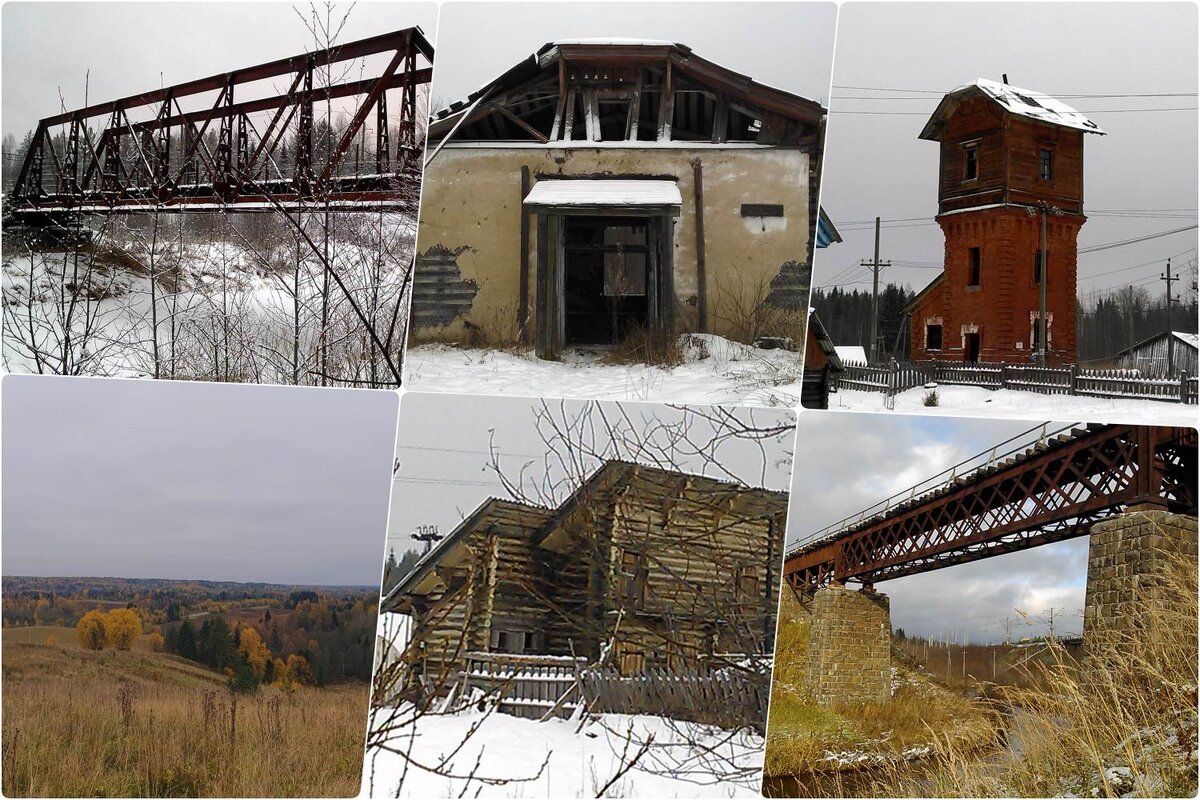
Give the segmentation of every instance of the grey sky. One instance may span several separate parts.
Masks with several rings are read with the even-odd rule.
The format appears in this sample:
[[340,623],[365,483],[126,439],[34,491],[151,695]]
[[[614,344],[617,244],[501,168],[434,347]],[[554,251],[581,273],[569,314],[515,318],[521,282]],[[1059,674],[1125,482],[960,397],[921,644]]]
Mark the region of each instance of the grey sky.
[[[398,553],[420,547],[409,536],[420,525],[435,525],[445,535],[489,497],[510,497],[489,466],[489,431],[493,429],[502,464],[510,476],[517,476],[523,465],[528,464],[526,489],[531,489],[548,474],[542,459],[546,449],[535,425],[534,413],[542,401],[526,398],[435,395],[408,392],[403,397],[396,455],[402,465],[394,480],[388,544]],[[749,484],[783,491],[789,487],[791,436],[770,443],[765,459],[755,446],[736,441],[722,447],[721,455],[725,468]],[[683,412],[660,404],[623,403],[623,410],[645,430],[654,425],[654,420],[678,421]],[[764,426],[786,424],[792,417],[791,411],[767,409],[738,409],[739,418]],[[584,401],[548,401],[557,415],[563,407],[571,419],[585,406]],[[699,472],[704,467],[697,460],[679,456],[681,469]],[[696,440],[712,427],[699,420],[695,424]],[[615,418],[619,412],[617,403],[602,403],[602,407]],[[551,480],[561,478],[561,472],[551,469]],[[710,471],[710,477],[727,477]]]
[[[882,414],[835,414],[804,412],[799,415],[799,442],[788,526],[790,541],[807,536],[831,524],[1039,424],[1031,421],[960,419]],[[1081,631],[1082,619],[1072,615],[1082,607],[1086,577],[1087,537],[880,583],[876,588],[890,596],[893,628],[904,628],[907,633],[939,637],[953,634],[976,641],[1003,639],[1003,618],[1011,617],[1014,637],[1043,633],[1046,626],[1035,619],[1027,626],[1015,609],[1020,609],[1035,618],[1051,607],[1067,612],[1063,620],[1056,620],[1056,632]]]
[[331,585],[373,585],[380,579],[397,404],[395,393],[360,390],[282,388],[181,382],[23,376],[3,378],[3,575],[154,577]]
[[[1197,195],[1197,112],[1111,113],[1105,109],[1196,108],[1197,81],[1197,6],[1192,3],[848,3],[841,7],[821,200],[845,240],[816,254],[814,285],[842,284],[847,290],[870,290],[870,273],[857,262],[872,255],[874,216],[904,221],[882,231],[881,258],[926,263],[926,268],[886,267],[882,278],[921,289],[938,274],[943,257],[943,236],[933,220],[936,208],[939,145],[916,138],[941,95],[881,92],[878,88],[946,91],[981,77],[999,80],[1005,72],[1013,85],[1050,94],[1193,93],[1190,97],[1079,98],[1063,100],[1091,117],[1108,135],[1085,137],[1085,212],[1093,214],[1080,233],[1081,248],[1196,224]],[[1166,257],[1176,255],[1175,263],[1196,258],[1196,230],[1079,256],[1080,294],[1132,283],[1145,285],[1157,298],[1165,286],[1157,280]],[[1142,219],[1102,216],[1093,212],[1126,209],[1189,209],[1184,216]]]
[[827,101],[836,12],[834,3],[786,3],[712,2],[671,3],[563,2],[547,4],[530,2],[462,3],[448,2],[443,7],[433,97],[442,104],[460,100],[552,40],[574,38],[615,37],[671,40],[687,45],[702,57],[767,84],[823,103]]
[[[2,9],[2,130],[20,137],[41,118],[60,111],[58,91],[68,109],[83,106],[85,77],[90,69],[88,98],[93,102],[111,99],[171,84],[290,56],[313,49],[313,37],[297,13],[311,14],[311,4],[283,2],[82,2],[7,2]],[[359,2],[350,12],[340,40],[351,41],[418,24],[433,41],[438,7],[433,3]],[[333,16],[340,19],[350,6],[341,3],[333,7]]]

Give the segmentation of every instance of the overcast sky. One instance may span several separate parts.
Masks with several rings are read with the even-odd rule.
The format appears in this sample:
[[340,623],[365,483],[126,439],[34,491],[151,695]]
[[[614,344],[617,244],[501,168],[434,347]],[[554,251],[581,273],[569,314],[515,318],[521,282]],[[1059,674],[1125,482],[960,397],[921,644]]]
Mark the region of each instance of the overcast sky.
[[[313,37],[297,12],[311,16],[311,4],[283,2],[83,2],[8,2],[2,10],[2,130],[19,138],[40,119],[60,111],[59,91],[68,110],[83,106],[86,75],[90,102],[98,102],[287,57],[314,49]],[[435,3],[360,2],[351,9],[348,4],[334,4],[332,16],[339,20],[350,10],[339,41],[351,41],[417,25],[434,40],[437,8]]]
[[[797,457],[788,527],[790,541],[800,539],[907,488],[1038,424],[1028,421],[968,419],[881,414],[835,414],[803,412],[799,415]],[[1080,632],[1086,578],[1087,536],[1068,541],[880,583],[875,588],[891,597],[892,628],[903,628],[907,633],[946,638],[957,632],[959,641],[1003,641],[1003,618],[1011,617],[1014,637],[1045,633],[1044,622],[1025,625],[1017,608],[1036,618],[1051,607],[1066,614],[1055,622],[1056,633]]]
[[[535,413],[542,401],[526,398],[435,395],[408,392],[403,397],[396,453],[401,466],[393,483],[393,502],[389,528],[389,544],[398,554],[421,546],[410,538],[417,525],[436,525],[442,534],[447,534],[489,497],[511,499],[490,466],[489,445],[491,431],[505,471],[515,479],[524,465],[529,464],[526,487],[530,490],[548,474],[542,459],[546,449],[535,423]],[[748,484],[786,492],[789,488],[791,435],[770,441],[765,458],[756,446],[736,441],[720,450],[723,466]],[[645,431],[660,422],[678,422],[684,412],[660,404],[602,403],[602,408],[615,418],[620,408]],[[761,426],[786,425],[793,419],[792,411],[768,409],[738,409],[738,418]],[[586,402],[548,401],[558,419],[575,419]],[[701,473],[705,466],[696,459],[680,455],[677,460],[682,470]],[[696,442],[713,428],[703,421],[695,421]],[[560,480],[561,472],[551,469],[551,481]],[[562,498],[575,486],[562,486]],[[728,477],[709,471],[710,477]]]
[[200,579],[320,585],[373,585],[380,581],[397,405],[394,392],[10,375],[2,379],[3,575]]
[[[1128,112],[1132,109],[1197,108],[1197,6],[1193,3],[1018,3],[846,3],[840,14],[821,201],[846,241],[817,253],[813,284],[870,291],[870,272],[857,263],[872,256],[874,216],[899,221],[883,230],[881,258],[925,265],[885,268],[882,278],[921,289],[939,273],[943,258],[943,235],[933,219],[937,209],[938,144],[916,138],[943,93],[981,77],[999,80],[1005,72],[1013,85],[1050,94],[1182,94],[1191,96],[1074,98],[1063,101],[1084,112],[1108,134],[1085,136],[1085,212],[1091,215],[1078,238],[1082,248],[1197,224],[1197,111]],[[1195,230],[1079,256],[1079,287],[1082,294],[1132,283],[1145,286],[1157,297],[1163,295],[1163,259],[1175,255],[1175,264],[1196,258],[1197,236]],[[1163,214],[1154,218],[1103,217],[1099,212],[1132,209]]]
[[834,3],[753,3],[749,2],[635,3],[595,2],[525,3],[450,3],[443,5],[432,98],[442,104],[460,100],[555,39],[613,37],[667,40],[685,44],[701,57],[751,77],[758,81],[826,104],[828,93],[836,13]]

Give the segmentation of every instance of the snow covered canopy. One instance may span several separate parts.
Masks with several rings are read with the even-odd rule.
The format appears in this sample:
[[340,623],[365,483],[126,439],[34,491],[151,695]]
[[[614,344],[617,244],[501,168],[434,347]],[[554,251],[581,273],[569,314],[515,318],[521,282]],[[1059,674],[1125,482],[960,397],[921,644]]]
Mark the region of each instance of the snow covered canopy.
[[679,209],[682,199],[677,183],[671,180],[637,179],[546,179],[535,184],[523,202],[527,208],[546,208],[561,207],[592,208],[613,207],[644,209]]
[[551,42],[479,90],[434,115],[429,130],[430,141],[512,141],[535,144],[572,142],[637,142],[639,146],[677,142],[739,143],[815,145],[826,110],[818,103],[769,86],[697,56],[686,45],[656,40],[614,39],[576,39]]
[[982,94],[999,104],[1005,111],[1042,122],[1095,134],[1105,135],[1099,126],[1074,109],[1059,100],[1041,93],[978,77],[974,83],[958,87],[945,95],[919,135],[921,139],[939,141],[945,121],[965,98]]

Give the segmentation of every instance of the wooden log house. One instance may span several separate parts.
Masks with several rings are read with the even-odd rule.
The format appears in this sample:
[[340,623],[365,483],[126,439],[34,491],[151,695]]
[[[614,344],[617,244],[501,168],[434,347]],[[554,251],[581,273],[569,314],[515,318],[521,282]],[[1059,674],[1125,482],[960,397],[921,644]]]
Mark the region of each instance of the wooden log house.
[[384,609],[412,616],[414,629],[403,655],[426,691],[444,695],[467,667],[468,654],[489,653],[574,657],[632,674],[651,668],[697,673],[747,655],[772,652],[779,569],[788,493],[746,487],[704,477],[611,460],[596,471],[558,508],[542,508],[496,499],[486,501],[448,536],[386,597]]

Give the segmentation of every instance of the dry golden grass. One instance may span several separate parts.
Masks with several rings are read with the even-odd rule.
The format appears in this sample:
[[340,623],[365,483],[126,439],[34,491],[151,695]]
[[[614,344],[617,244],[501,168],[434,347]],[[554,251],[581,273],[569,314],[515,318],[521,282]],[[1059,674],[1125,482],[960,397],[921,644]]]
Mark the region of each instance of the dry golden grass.
[[996,721],[987,707],[948,690],[926,676],[899,665],[898,684],[889,703],[819,709],[803,691],[804,654],[808,644],[808,621],[802,617],[788,619],[780,618],[763,773],[769,777],[817,771],[837,771],[847,766],[828,756],[841,753],[892,758],[910,748],[932,746],[940,734],[965,746],[975,747],[995,739]]
[[680,366],[683,362],[684,356],[679,337],[671,335],[662,335],[642,326],[635,326],[630,329],[606,351],[601,359],[602,363],[613,365],[642,364],[666,368]]
[[232,696],[222,676],[171,655],[144,652],[86,651],[74,648],[6,642],[3,663],[3,792],[8,797],[35,796],[274,796],[347,797],[359,793],[367,698],[366,685],[301,689],[289,695],[271,687],[255,695]]
[[[1195,797],[1197,792],[1197,654],[1198,587],[1196,562],[1179,561],[1139,613],[1140,628],[1108,643],[1096,643],[1092,660],[1081,665],[1060,650],[1057,657],[1028,664],[1032,674],[1017,687],[1004,687],[1003,697],[1016,711],[1007,733],[1014,746],[983,751],[938,731],[933,756],[920,762],[896,761],[854,774],[808,775],[769,786],[774,792],[816,797],[1036,797],[1059,796],[1102,797]],[[770,730],[766,762],[772,763]]]

